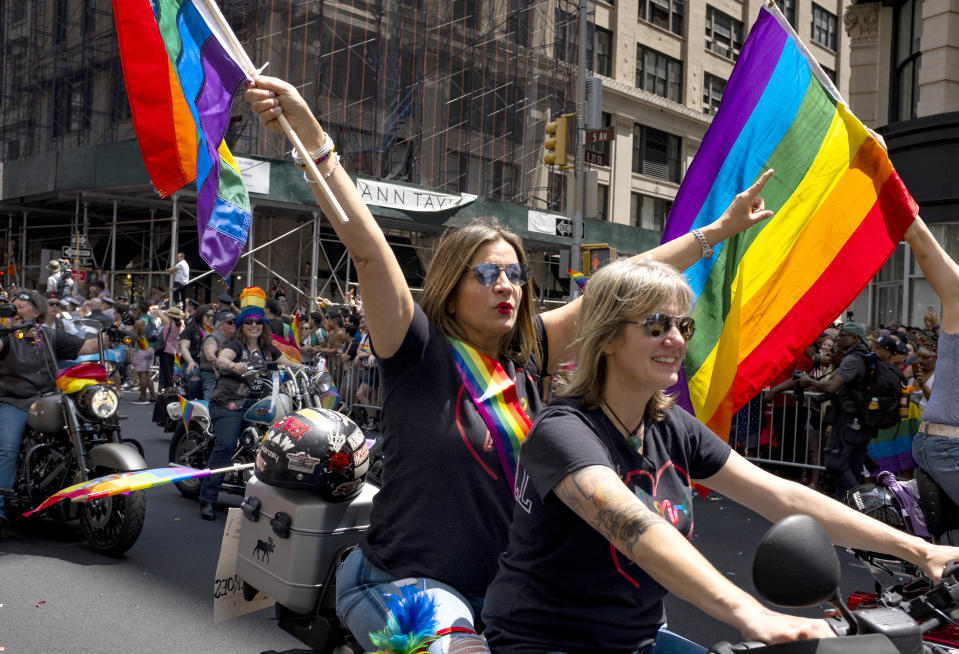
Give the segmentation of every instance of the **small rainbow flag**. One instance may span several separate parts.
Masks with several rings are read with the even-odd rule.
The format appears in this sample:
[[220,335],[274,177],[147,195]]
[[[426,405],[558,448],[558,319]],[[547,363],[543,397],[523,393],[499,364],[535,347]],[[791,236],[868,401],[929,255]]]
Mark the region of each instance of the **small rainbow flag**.
[[585,275],[581,272],[572,269],[568,269],[568,273],[571,279],[573,279],[580,289],[580,290],[584,289],[586,285],[588,280]]
[[302,363],[301,355],[298,347],[291,341],[283,337],[276,334],[272,334],[273,345],[279,349],[286,357],[298,363]]
[[341,398],[335,386],[331,385],[330,389],[319,395],[319,397],[322,408],[331,410],[335,409]]
[[453,352],[453,356],[466,388],[489,430],[507,481],[512,490],[515,486],[515,471],[520,447],[532,424],[530,418],[520,406],[514,382],[499,362],[485,355],[464,342],[448,336]]
[[149,349],[149,344],[145,336],[138,336],[137,342],[138,350],[145,351]]
[[77,392],[88,386],[98,384],[106,384],[108,377],[106,369],[98,363],[87,362],[76,365],[58,372],[55,386],[62,392],[69,394]]
[[300,321],[298,313],[293,316],[291,328],[292,330],[293,341],[297,347],[301,347],[300,338]]
[[187,431],[189,431],[190,419],[191,421],[193,410],[193,403],[178,395],[177,397],[183,423]]
[[182,375],[181,362],[181,358],[178,350],[174,355],[174,374],[178,375]]
[[214,470],[206,469],[201,470],[185,467],[172,467],[111,474],[65,488],[50,496],[34,509],[23,513],[24,518],[43,510],[65,499],[69,499],[74,502],[86,502],[114,495],[126,493],[193,478],[199,478],[232,470],[250,469],[254,463],[247,463]]
[[211,335],[213,332],[213,327],[205,324],[201,323],[200,326],[203,333],[204,337],[207,336]]
[[698,329],[688,348],[685,364],[689,398],[698,418],[719,435],[728,435],[731,416],[763,387],[793,363],[810,342],[849,305],[895,249],[918,209],[890,162],[886,152],[844,104],[837,90],[776,7],[762,6],[728,82],[722,102],[681,185],[663,234],[664,243],[714,221],[737,195],[769,168],[776,171],[761,193],[774,217],[716,246],[711,258],[701,260],[685,272],[697,298],[693,313]]

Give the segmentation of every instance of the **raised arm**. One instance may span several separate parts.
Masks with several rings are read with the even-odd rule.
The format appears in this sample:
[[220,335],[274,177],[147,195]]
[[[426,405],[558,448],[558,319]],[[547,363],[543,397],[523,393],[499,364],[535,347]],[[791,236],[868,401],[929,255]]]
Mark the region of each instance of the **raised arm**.
[[942,311],[941,328],[948,333],[956,333],[959,329],[959,266],[945,251],[933,236],[924,222],[917,216],[905,233],[905,238],[913,253],[927,280],[942,302]]
[[[770,169],[765,172],[748,188],[737,195],[719,218],[700,229],[709,244],[714,247],[726,239],[744,231],[753,225],[772,216],[772,211],[766,210],[763,201],[759,194],[774,171]],[[555,372],[562,364],[571,360],[575,354],[574,342],[581,301],[577,299],[557,309],[541,314],[547,331],[549,358],[546,371],[550,373]],[[682,271],[687,269],[700,259],[703,247],[697,237],[690,232],[646,252],[636,255],[637,259],[651,258],[669,264]]]
[[[389,357],[397,351],[412,321],[413,299],[398,262],[385,237],[335,153],[317,166],[349,220],[346,224],[332,217],[331,224],[352,258],[360,284],[364,291],[367,323],[373,344],[381,357]],[[275,78],[260,76],[246,92],[246,98],[262,123],[274,132],[283,133],[277,119],[282,112],[309,151],[316,152],[325,143],[327,136],[296,89],[288,83]],[[318,185],[311,185],[318,204],[327,216],[332,216],[332,206],[320,192]]]
[[630,491],[609,467],[594,465],[579,469],[565,477],[553,490],[557,497],[666,589],[716,618],[739,629],[746,639],[770,643],[807,638],[832,636],[832,632],[823,621],[785,615],[768,610],[750,595],[730,582],[720,573],[671,525],[650,510]]

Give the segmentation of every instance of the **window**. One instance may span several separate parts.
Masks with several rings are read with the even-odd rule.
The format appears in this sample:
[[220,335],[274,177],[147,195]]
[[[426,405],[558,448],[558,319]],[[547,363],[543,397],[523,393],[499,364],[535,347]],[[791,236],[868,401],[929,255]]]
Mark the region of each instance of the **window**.
[[635,124],[633,130],[633,153],[632,172],[678,183],[680,179],[680,146],[681,140],[678,136],[641,125]]
[[663,230],[667,217],[672,205],[672,200],[663,199],[633,192],[630,199],[630,225],[659,232]]
[[507,33],[514,43],[521,46],[528,47],[530,44],[530,14],[532,10],[523,0],[510,0],[509,9],[509,14],[507,18]]
[[891,96],[890,121],[908,120],[916,117],[919,92],[918,74],[921,62],[920,41],[922,34],[922,0],[908,0],[897,7],[895,11],[893,47],[893,86]]
[[594,72],[611,78],[612,74],[613,32],[604,28],[596,27],[595,46],[595,63]]
[[117,57],[111,61],[111,86],[110,117],[112,122],[118,122],[127,119],[131,117],[131,113],[126,92],[120,59]]
[[682,102],[682,62],[638,44],[637,48],[636,87],[677,102]]
[[374,78],[377,71],[380,47],[377,35],[354,27],[348,34],[349,41],[331,31],[324,31],[321,41],[319,51],[333,53],[320,58],[319,80],[321,92],[335,98],[357,102],[362,100],[375,98],[377,89],[367,81]]
[[779,4],[781,7],[782,12],[791,26],[795,29],[796,25],[796,0],[779,0]]
[[577,34],[578,27],[577,16],[575,12],[565,12],[557,8],[555,12],[554,25],[554,55],[558,60],[570,63],[575,63],[577,54],[576,52]]
[[812,12],[811,37],[813,42],[833,51],[837,49],[837,16],[814,3],[812,3]]
[[456,25],[462,26],[473,29],[477,29],[479,25],[479,0],[451,0],[449,4],[450,10],[451,21]]
[[727,82],[721,78],[704,72],[703,83],[703,112],[714,116],[719,107]]
[[564,211],[564,199],[567,195],[567,187],[568,177],[564,174],[550,171],[548,185],[548,196],[547,209],[551,211]]
[[604,184],[597,184],[597,213],[596,217],[598,220],[607,221],[609,220],[609,186]]
[[639,19],[650,23],[680,36],[684,35],[684,8],[685,0],[639,0]]
[[67,0],[57,0],[56,5],[56,19],[54,29],[54,44],[62,44],[67,39],[68,15],[68,5]]
[[452,129],[482,129],[483,121],[483,102],[477,102],[474,96],[481,83],[481,78],[478,72],[468,66],[467,68],[461,59],[454,68],[449,80],[448,121],[448,127]]
[[90,77],[80,75],[65,81],[58,86],[53,97],[53,134],[55,138],[71,133],[88,129],[90,125],[90,108],[92,100],[92,87]]
[[92,35],[95,30],[96,26],[97,0],[84,0],[83,7],[83,11],[82,28],[84,35]]
[[837,83],[836,75],[835,71],[829,68],[823,66],[822,68],[827,77],[835,84]]
[[743,23],[707,4],[706,33],[706,48],[721,56],[735,60],[741,50],[743,39]]

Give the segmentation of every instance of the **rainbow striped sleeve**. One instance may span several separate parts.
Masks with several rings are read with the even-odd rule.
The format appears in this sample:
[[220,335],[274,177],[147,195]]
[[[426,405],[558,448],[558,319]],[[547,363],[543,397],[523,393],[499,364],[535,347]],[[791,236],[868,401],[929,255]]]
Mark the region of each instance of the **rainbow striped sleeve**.
[[891,254],[917,213],[917,206],[893,168],[885,151],[843,103],[837,90],[799,40],[777,8],[762,7],[731,76],[720,107],[681,185],[662,238],[664,243],[715,220],[738,193],[770,167],[776,171],[762,192],[766,208],[775,211],[774,217],[715,247],[713,257],[699,261],[686,272],[697,299],[694,308],[697,330],[684,362],[690,400],[697,417],[719,435],[726,435],[732,415],[772,379],[788,367],[814,338],[847,307]]

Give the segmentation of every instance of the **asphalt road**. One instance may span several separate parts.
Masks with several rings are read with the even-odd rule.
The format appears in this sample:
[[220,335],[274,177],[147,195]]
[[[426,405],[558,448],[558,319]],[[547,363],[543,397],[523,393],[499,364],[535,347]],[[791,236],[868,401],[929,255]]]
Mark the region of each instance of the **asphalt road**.
[[[31,524],[15,532],[5,532],[0,545],[0,651],[5,654],[122,652],[128,654],[179,651],[233,654],[272,652],[291,654],[310,651],[276,625],[271,608],[222,623],[213,623],[213,580],[224,524],[225,506],[239,506],[240,496],[222,494],[217,522],[200,521],[197,504],[180,496],[173,486],[149,489],[145,526],[137,543],[120,559],[109,559],[89,551],[78,530],[51,523]],[[750,574],[752,551],[769,524],[763,519],[725,499],[713,496],[695,503],[696,524],[694,542],[724,575],[751,591]],[[667,605],[670,628],[700,643],[711,644],[721,640],[738,640],[738,633],[683,602],[672,598]],[[165,466],[170,437],[150,422],[152,407],[121,402],[121,413],[130,416],[123,424],[126,436],[137,438],[144,446],[148,463],[154,467]],[[844,591],[872,589],[872,584],[865,571],[843,552]],[[821,615],[821,609],[805,609],[806,615]]]

